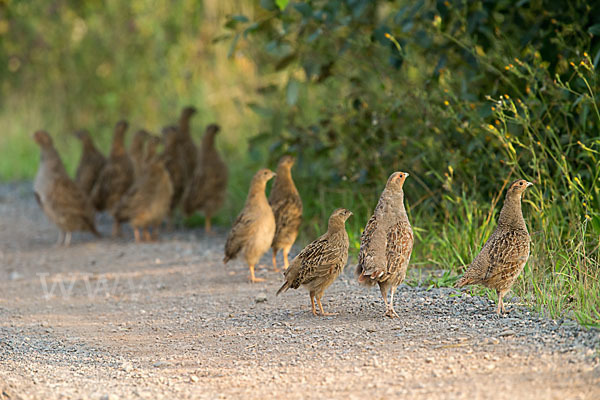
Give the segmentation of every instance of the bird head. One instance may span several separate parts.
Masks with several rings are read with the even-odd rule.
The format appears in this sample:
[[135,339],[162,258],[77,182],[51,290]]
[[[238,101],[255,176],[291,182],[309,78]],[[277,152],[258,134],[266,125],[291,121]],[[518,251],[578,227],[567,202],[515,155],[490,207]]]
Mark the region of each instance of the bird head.
[[210,124],[206,127],[206,134],[216,135],[220,130],[220,126],[218,124],[214,123]]
[[295,158],[293,156],[289,155],[284,155],[280,160],[278,164],[278,167],[284,167],[289,168],[291,169],[295,162]]
[[50,136],[46,131],[41,130],[34,132],[33,138],[36,143],[40,146],[43,147],[52,146],[53,142],[52,143],[52,139]]
[[170,125],[165,127],[162,129],[162,135],[164,140],[165,146],[166,146],[173,143],[177,141],[178,131],[177,127],[173,126],[174,125]]
[[89,133],[86,129],[82,129],[74,132],[74,136],[83,141],[89,138]]
[[511,184],[507,192],[507,197],[509,196],[513,196],[515,195],[520,197],[522,194],[528,187],[533,186],[533,183],[527,181],[523,179],[518,179]]
[[277,175],[274,172],[270,170],[265,168],[258,171],[257,171],[252,180],[253,184],[256,183],[264,184],[271,179]]
[[405,180],[409,175],[409,173],[403,172],[398,171],[391,174],[387,181],[386,188],[398,190],[401,190],[403,186]]
[[334,210],[329,219],[328,224],[328,229],[343,229],[346,221],[349,217],[353,215],[352,212],[344,208],[339,208]]
[[118,121],[115,127],[115,131],[121,133],[125,132],[129,126],[127,121],[125,120],[121,120],[119,121]]
[[187,119],[188,118],[189,118],[197,112],[197,109],[193,106],[186,106],[182,111],[182,117]]

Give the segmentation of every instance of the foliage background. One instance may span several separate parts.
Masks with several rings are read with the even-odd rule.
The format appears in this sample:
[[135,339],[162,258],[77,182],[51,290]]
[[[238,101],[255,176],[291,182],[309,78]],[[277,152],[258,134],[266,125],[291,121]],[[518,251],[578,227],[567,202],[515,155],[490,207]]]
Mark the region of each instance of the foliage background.
[[223,225],[231,221],[243,201],[251,171],[266,164],[273,167],[284,152],[299,156],[295,176],[306,206],[302,242],[321,232],[330,210],[342,205],[356,213],[348,228],[356,252],[360,233],[390,172],[398,169],[412,173],[406,184],[406,201],[418,240],[411,263],[435,272],[421,276],[420,283],[449,285],[475,255],[494,228],[506,185],[519,176],[537,183],[525,197],[524,210],[532,235],[532,256],[514,291],[519,297],[555,317],[568,314],[589,325],[600,324],[600,299],[598,241],[600,234],[600,120],[597,70],[600,59],[600,6],[596,2],[543,0],[499,1],[318,0],[302,2],[264,0],[192,1],[21,2],[4,0],[0,2],[0,121],[5,130],[0,137],[0,179],[30,179],[37,165],[37,152],[28,136],[42,126],[58,137],[58,148],[72,171],[80,151],[68,133],[83,126],[91,130],[100,146],[107,149],[113,123],[122,117],[155,131],[175,119],[182,105],[194,104],[202,110],[193,127],[197,138],[205,124],[217,120],[224,128],[219,144],[233,167],[229,202],[221,217]]

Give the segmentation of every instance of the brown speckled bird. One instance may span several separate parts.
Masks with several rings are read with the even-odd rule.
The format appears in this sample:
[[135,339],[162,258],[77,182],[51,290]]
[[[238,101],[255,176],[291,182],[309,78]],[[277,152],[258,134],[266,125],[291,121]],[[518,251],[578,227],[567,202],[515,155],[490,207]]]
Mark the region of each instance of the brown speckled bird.
[[[403,172],[394,172],[389,178],[385,188],[381,195],[373,215],[368,222],[362,235],[357,267],[356,271],[359,283],[366,285],[378,284],[386,307],[385,315],[392,318],[398,317],[393,305],[393,299],[397,286],[402,283],[405,278],[413,246],[413,232],[404,205],[403,183],[410,174]],[[388,303],[388,289],[391,293]]]
[[228,169],[215,147],[215,137],[221,128],[215,124],[211,124],[207,126],[202,142],[199,161],[192,179],[187,186],[182,198],[183,210],[186,215],[191,215],[197,210],[204,212],[205,218],[205,231],[211,234],[211,218],[222,206],[224,202],[227,187],[228,175]]
[[[95,184],[91,194],[91,198],[95,208],[99,211],[108,210],[114,218],[114,208],[118,203],[123,195],[130,187],[134,180],[134,173],[132,161],[126,151],[124,143],[125,135],[128,125],[127,121],[119,121],[115,127],[110,157],[101,172]],[[113,236],[120,235],[120,225],[116,218],[113,227]]]
[[533,183],[520,179],[512,183],[507,192],[504,204],[500,213],[497,226],[479,253],[467,269],[463,277],[456,283],[457,287],[474,284],[481,284],[498,292],[498,305],[497,314],[504,313],[503,296],[508,292],[523,269],[529,256],[530,248],[530,237],[522,213],[521,200],[523,192]]
[[87,130],[80,130],[75,133],[75,135],[82,143],[82,153],[76,172],[75,182],[86,195],[89,196],[100,173],[106,162],[106,158],[95,146]]
[[135,241],[140,243],[139,229],[143,230],[144,240],[152,240],[148,228],[153,228],[153,239],[157,238],[159,225],[168,213],[173,189],[169,174],[161,157],[156,155],[156,149],[160,142],[159,138],[152,136],[147,139],[145,160],[140,173],[136,178],[134,184],[124,195],[116,208],[115,217],[120,223],[129,221],[134,229]]
[[133,165],[134,171],[135,176],[139,175],[142,169],[144,164],[145,154],[145,145],[150,133],[146,131],[142,129],[137,131],[134,135],[130,144],[129,151],[129,155],[131,159]]
[[292,261],[291,265],[285,272],[285,281],[278,291],[277,296],[289,288],[297,289],[302,284],[309,292],[313,315],[317,315],[315,304],[315,298],[322,316],[333,315],[324,311],[321,303],[321,299],[326,288],[330,286],[342,272],[347,262],[349,245],[349,239],[345,227],[345,222],[353,214],[348,210],[340,207],[332,213],[329,219],[327,232],[305,247]]
[[173,226],[174,213],[180,202],[186,185],[187,167],[186,163],[179,150],[179,135],[178,128],[174,126],[166,126],[162,131],[164,142],[164,147],[162,157],[166,168],[169,173],[173,187],[173,193],[171,201],[169,216],[169,227]]
[[41,161],[34,182],[34,191],[37,202],[47,216],[60,230],[59,238],[57,245],[63,244],[67,247],[70,243],[72,231],[89,231],[99,237],[100,235],[96,229],[94,218],[94,210],[91,203],[86,195],[68,176],[60,157],[54,147],[51,137],[44,131],[37,131],[34,135],[34,139],[41,149]]
[[269,202],[273,210],[276,221],[276,232],[271,246],[273,254],[272,259],[274,270],[278,272],[276,261],[276,256],[279,249],[283,249],[284,265],[284,269],[287,269],[289,265],[288,256],[289,252],[297,237],[302,218],[303,205],[298,191],[292,178],[291,169],[295,161],[293,157],[289,156],[285,156],[280,159],[276,172],[277,174],[270,193]]
[[190,121],[192,116],[196,114],[197,110],[192,106],[188,106],[183,109],[179,120],[178,139],[178,150],[186,167],[185,172],[185,179],[186,185],[192,178],[197,165],[198,152],[197,148],[191,136]]
[[274,215],[265,195],[266,182],[275,176],[275,173],[268,169],[261,169],[253,177],[244,207],[233,224],[225,245],[225,252],[224,263],[227,263],[230,259],[234,259],[240,253],[242,253],[249,268],[251,282],[257,282],[264,281],[264,279],[255,277],[254,268],[262,255],[269,249],[272,242],[276,227]]

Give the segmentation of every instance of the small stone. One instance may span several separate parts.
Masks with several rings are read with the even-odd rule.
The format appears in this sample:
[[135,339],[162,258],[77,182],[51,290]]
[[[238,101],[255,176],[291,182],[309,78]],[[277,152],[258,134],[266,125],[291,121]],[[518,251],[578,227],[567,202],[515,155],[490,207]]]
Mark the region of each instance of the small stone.
[[436,360],[432,357],[427,357],[429,358],[425,358],[425,362],[429,364],[433,363]]
[[167,363],[163,361],[158,361],[153,364],[153,367],[157,368],[163,366],[167,365]]
[[103,394],[105,395],[101,396],[100,400],[118,400],[118,396],[114,394]]
[[195,375],[191,375],[190,377],[190,381],[193,383],[195,383],[199,381],[199,378]]
[[372,333],[377,332],[377,329],[373,327],[370,327],[366,329],[366,331]]
[[19,279],[23,277],[19,272],[15,271],[11,271],[8,278],[9,278],[10,281],[14,281]]
[[506,337],[513,336],[515,335],[515,331],[511,330],[512,329],[508,329],[503,331],[497,335],[501,337]]
[[266,293],[262,292],[261,292],[256,295],[255,300],[256,303],[262,303],[267,301],[267,297]]

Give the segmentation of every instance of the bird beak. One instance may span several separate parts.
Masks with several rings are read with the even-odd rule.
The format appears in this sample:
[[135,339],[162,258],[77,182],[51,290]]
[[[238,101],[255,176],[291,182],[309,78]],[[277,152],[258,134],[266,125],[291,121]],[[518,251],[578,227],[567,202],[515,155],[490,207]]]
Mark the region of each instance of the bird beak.
[[405,177],[407,177],[411,175],[409,173],[405,173]]
[[527,182],[526,185],[526,187],[529,187],[535,185],[531,182]]

